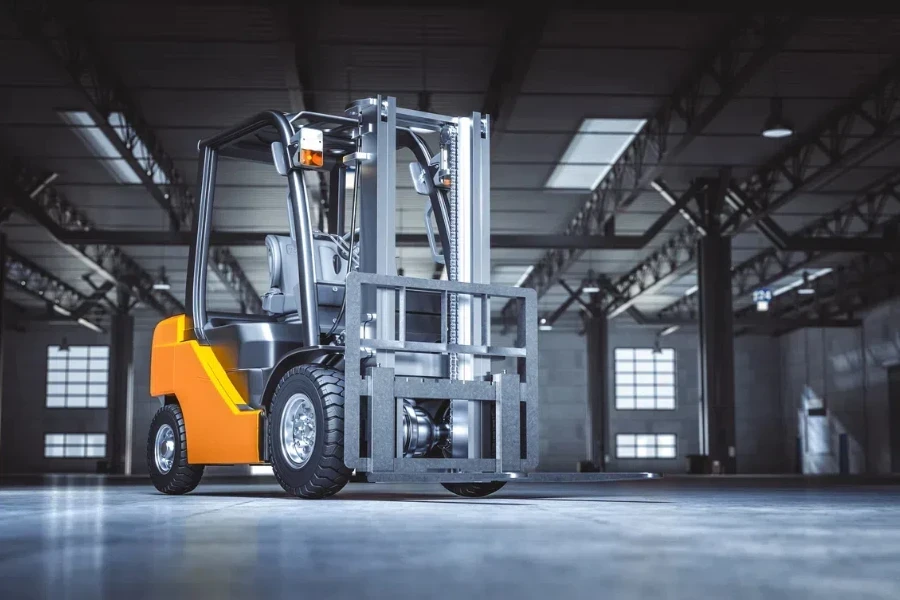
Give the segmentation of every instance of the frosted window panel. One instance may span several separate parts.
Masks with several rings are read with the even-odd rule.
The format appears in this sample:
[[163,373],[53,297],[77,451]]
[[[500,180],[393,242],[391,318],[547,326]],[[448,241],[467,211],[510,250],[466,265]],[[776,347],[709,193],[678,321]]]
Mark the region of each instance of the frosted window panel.
[[84,346],[74,346],[69,349],[68,353],[70,358],[86,358],[89,353],[88,347]]
[[86,451],[84,446],[68,446],[68,444],[65,448],[64,456],[70,458],[77,458],[85,456]]
[[650,362],[639,362],[635,364],[635,371],[638,373],[653,373],[655,370],[654,363]]
[[653,385],[655,381],[654,375],[650,373],[641,373],[636,375],[636,383],[640,385]]
[[63,371],[48,371],[47,375],[47,379],[48,383],[66,382],[67,374]]
[[87,446],[86,457],[92,457],[101,458],[105,456],[105,446]]
[[655,448],[649,447],[637,446],[637,458],[653,458],[655,455]]
[[87,394],[87,384],[83,383],[72,383],[70,382],[67,388],[67,392],[71,398],[72,395],[78,396],[78,395],[82,396]]
[[634,358],[634,349],[622,349],[620,348],[615,350],[615,358],[618,362],[618,360],[630,360]]
[[108,377],[107,370],[101,371],[95,371],[90,374],[90,379],[91,383],[107,383]]
[[657,451],[657,457],[662,459],[675,458],[676,456],[675,447],[660,447]]
[[65,396],[48,396],[46,406],[50,408],[60,408],[66,406],[66,400]]
[[90,351],[90,355],[93,359],[94,357],[106,359],[109,355],[109,348],[105,346],[93,346]]
[[96,384],[98,383],[91,383],[88,387],[88,393],[92,395],[96,395],[100,396],[102,395],[106,395],[107,391],[107,385],[104,383]]
[[623,373],[621,374],[617,374],[616,379],[617,384],[634,384],[636,375],[629,373]]
[[632,446],[626,446],[617,448],[617,454],[619,458],[636,458],[636,449]]
[[659,397],[656,401],[656,408],[662,410],[671,410],[675,408],[674,398],[669,398]]
[[45,444],[54,445],[60,445],[64,444],[65,437],[64,434],[45,434]]
[[48,383],[47,388],[47,395],[65,395],[66,391],[66,385],[63,383]]
[[674,385],[674,375],[667,373],[656,373],[656,383],[664,385]]
[[64,457],[64,448],[61,446],[46,446],[44,456],[47,458],[55,458]]
[[633,373],[635,369],[634,363],[630,362],[616,362],[615,368],[617,373]]
[[83,383],[88,381],[88,372],[84,371],[70,371],[67,376],[69,382]]
[[631,446],[635,445],[636,441],[635,435],[631,434],[618,434],[616,437],[617,444],[622,445],[631,445]]
[[66,406],[69,408],[87,408],[87,396],[72,396],[68,396]]
[[632,396],[636,394],[634,394],[634,387],[630,385],[616,385],[616,393],[617,397],[621,396],[622,397]]
[[58,346],[48,346],[48,358],[61,357],[65,358],[66,353],[62,352]]
[[64,358],[54,358],[52,359],[48,359],[48,371],[65,371],[67,367],[67,360]]
[[68,364],[68,368],[70,371],[79,370],[87,370],[88,366],[88,362],[87,359],[78,359],[70,357]]
[[653,397],[647,398],[638,397],[636,400],[636,409],[641,410],[652,410],[657,408],[655,400]]
[[675,434],[657,434],[657,444],[661,446],[675,446]]
[[86,434],[66,434],[65,443],[68,445],[75,445],[73,444],[84,445],[86,442]]
[[674,350],[670,348],[662,349],[660,356],[662,358],[670,361],[674,361],[675,356],[674,354]]
[[651,386],[636,386],[636,391],[635,395],[639,397],[644,397],[653,398],[655,395],[655,390],[654,386],[650,385]]
[[88,396],[88,408],[106,408],[107,404],[107,399],[105,395],[103,396]]
[[638,446],[655,446],[656,442],[655,435],[651,434],[640,434],[636,436]]
[[659,396],[674,397],[675,393],[674,386],[659,386],[657,392]]
[[634,398],[628,397],[617,397],[616,402],[616,408],[622,410],[631,410],[635,409],[635,402]]
[[658,362],[656,366],[656,371],[660,373],[674,373],[674,363],[665,361],[666,362]]
[[635,359],[639,361],[654,361],[655,355],[652,349],[635,349]]
[[89,445],[106,445],[106,434],[88,434],[87,436],[86,443]]

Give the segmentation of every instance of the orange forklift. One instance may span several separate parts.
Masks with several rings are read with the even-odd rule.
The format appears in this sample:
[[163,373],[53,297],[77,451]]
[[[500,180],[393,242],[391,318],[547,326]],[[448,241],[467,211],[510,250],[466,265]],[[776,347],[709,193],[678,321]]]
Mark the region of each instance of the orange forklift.
[[[185,313],[160,322],[153,335],[150,393],[162,402],[150,426],[147,455],[152,482],[161,493],[183,494],[197,487],[206,465],[271,465],[278,482],[290,495],[320,499],[339,492],[355,472],[360,480],[376,482],[436,482],[457,495],[480,498],[498,490],[508,481],[586,481],[649,478],[649,473],[538,473],[537,297],[533,289],[490,285],[490,118],[481,114],[453,117],[399,108],[394,98],[378,96],[353,102],[343,114],[265,112],[200,143],[199,191],[188,264]],[[266,236],[270,288],[262,297],[262,314],[214,312],[207,308],[207,269],[218,160],[223,157],[265,163],[286,179],[288,233]],[[433,261],[444,266],[447,280],[398,276],[396,261],[396,179],[406,171],[423,201],[423,218]],[[331,175],[330,205],[335,214],[327,233],[313,229],[303,172],[324,171]],[[499,342],[492,339],[492,299],[520,304],[512,338]]]

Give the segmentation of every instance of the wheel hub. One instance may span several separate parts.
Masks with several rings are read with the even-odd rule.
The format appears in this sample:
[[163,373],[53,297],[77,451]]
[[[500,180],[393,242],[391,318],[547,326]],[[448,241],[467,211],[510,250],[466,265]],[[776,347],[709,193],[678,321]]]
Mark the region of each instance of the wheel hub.
[[175,438],[173,429],[170,425],[164,424],[158,429],[155,440],[154,449],[154,455],[156,467],[161,473],[166,474],[171,470],[174,461],[175,447]]
[[301,468],[307,463],[312,455],[316,440],[316,421],[313,403],[306,394],[299,393],[291,396],[288,400],[282,415],[280,447],[284,458],[293,468]]

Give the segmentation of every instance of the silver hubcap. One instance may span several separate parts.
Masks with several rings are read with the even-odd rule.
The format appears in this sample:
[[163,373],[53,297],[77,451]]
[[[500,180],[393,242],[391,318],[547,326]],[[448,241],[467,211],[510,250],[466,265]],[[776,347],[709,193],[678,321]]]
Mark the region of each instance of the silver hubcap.
[[155,441],[154,454],[156,466],[159,471],[164,474],[168,473],[171,469],[173,464],[175,452],[175,438],[173,428],[169,425],[164,423],[157,432]]
[[280,443],[282,454],[286,461],[295,468],[303,467],[309,460],[312,454],[316,439],[316,421],[313,403],[307,395],[298,393],[291,396],[288,400],[282,414]]

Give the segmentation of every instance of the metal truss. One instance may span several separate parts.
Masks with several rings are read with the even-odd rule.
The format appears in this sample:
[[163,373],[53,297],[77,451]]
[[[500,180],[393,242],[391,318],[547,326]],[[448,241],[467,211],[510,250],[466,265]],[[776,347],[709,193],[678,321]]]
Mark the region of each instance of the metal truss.
[[[791,319],[803,324],[784,327],[773,333],[780,335],[802,326],[833,326],[842,317],[848,324],[859,323],[854,317],[882,302],[900,295],[900,254],[864,254],[847,264],[836,268],[831,272],[812,281],[815,294],[803,295],[793,291],[778,296],[770,305],[769,314],[771,318],[782,320]],[[755,311],[755,306],[749,306],[737,312],[736,317],[741,318]]]
[[607,309],[610,317],[617,316],[632,306],[635,299],[644,293],[662,288],[683,275],[691,268],[696,258],[697,243],[701,236],[698,230],[688,226],[669,239],[646,259],[614,283],[615,293],[609,302]]
[[[795,17],[739,17],[726,31],[709,53],[703,56],[696,66],[684,79],[668,100],[646,124],[603,179],[565,229],[565,235],[602,235],[605,225],[615,213],[628,207],[648,184],[700,134],[742,88],[783,45],[799,24],[800,19]],[[582,251],[575,249],[556,249],[546,253],[523,283],[523,287],[534,287],[540,298],[581,257]]]
[[71,244],[63,241],[67,231],[90,231],[95,227],[86,215],[70,203],[52,183],[55,176],[38,176],[30,172],[21,164],[14,165],[6,161],[11,172],[0,175],[0,190],[13,207],[24,214],[31,221],[43,227],[67,250],[104,279],[127,290],[142,302],[164,316],[185,312],[182,303],[167,291],[153,289],[154,277],[147,272],[132,258],[116,246],[105,244]]
[[[146,121],[125,87],[117,77],[98,60],[100,54],[87,39],[79,34],[79,21],[72,8],[63,3],[58,4],[36,0],[20,1],[10,2],[9,8],[23,32],[46,50],[49,54],[68,74],[87,101],[88,112],[101,130],[139,178],[144,187],[167,214],[173,230],[190,230],[194,211],[195,198],[152,128]],[[262,312],[261,301],[237,261],[230,254],[226,254],[224,271],[211,260],[210,266],[237,300],[251,312]]]
[[4,251],[4,271],[6,280],[11,287],[47,303],[47,307],[54,310],[59,316],[74,320],[83,319],[98,329],[102,329],[101,324],[107,312],[97,300],[83,294],[24,257],[7,247]]
[[[837,176],[846,168],[866,159],[893,142],[893,135],[900,127],[900,61],[896,61],[881,73],[877,79],[863,88],[852,100],[833,111],[806,135],[802,137],[736,187],[745,203],[728,203],[724,227],[729,235],[742,231],[786,204],[804,190],[824,185]],[[621,306],[628,306],[641,294],[666,284],[672,280],[654,281],[657,273],[664,272],[680,275],[692,268],[695,257],[684,245],[694,245],[700,234],[689,224],[665,244],[681,249],[677,256],[670,250],[652,254],[615,284],[622,294]],[[852,242],[843,240],[831,246],[832,250],[849,249]]]
[[[734,297],[747,296],[754,290],[771,284],[839,250],[851,251],[855,248],[853,242],[879,242],[886,247],[892,247],[900,253],[900,240],[897,236],[897,228],[900,224],[900,170],[862,190],[852,201],[832,212],[810,223],[788,238],[785,246],[792,247],[791,239],[816,242],[818,249],[804,250],[783,250],[776,248],[767,249],[734,267],[731,281]],[[698,313],[696,292],[685,296],[658,312],[662,318],[681,316],[692,318]],[[833,247],[824,243],[829,240],[835,241]],[[857,249],[866,250],[861,245]]]

